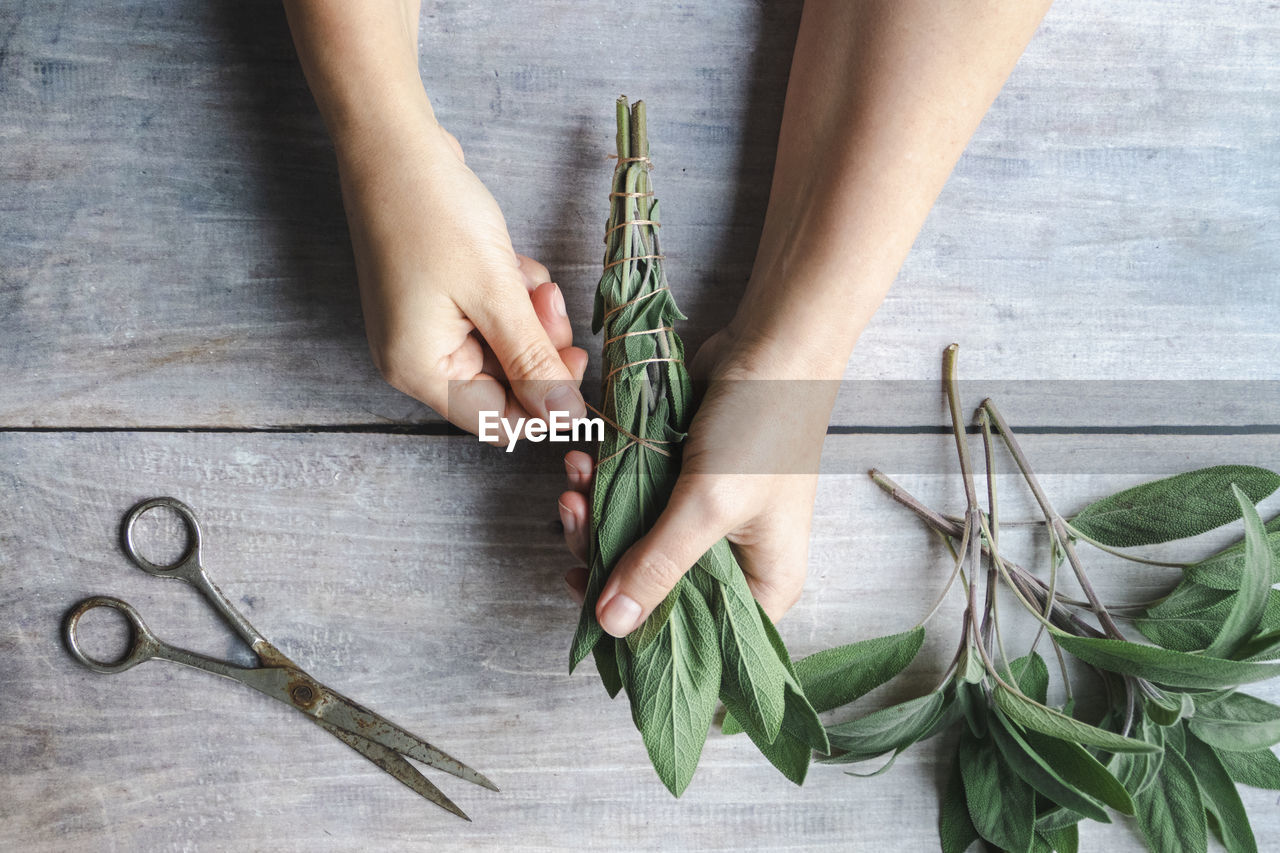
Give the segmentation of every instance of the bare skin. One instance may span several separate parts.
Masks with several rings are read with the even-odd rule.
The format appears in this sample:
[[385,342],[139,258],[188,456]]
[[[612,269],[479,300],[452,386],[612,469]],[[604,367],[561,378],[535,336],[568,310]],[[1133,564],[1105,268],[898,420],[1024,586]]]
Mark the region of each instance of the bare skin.
[[287,0],[285,7],[303,68],[335,145],[370,347],[376,365],[393,386],[425,402],[458,426],[476,433],[479,410],[495,410],[512,419],[532,414],[545,418],[551,408],[582,417],[586,411],[578,388],[586,363],[586,352],[574,346],[562,296],[543,265],[514,251],[503,216],[492,196],[466,164],[460,144],[436,120],[417,69],[419,1],[354,3],[349,0]]
[[[621,637],[633,630],[715,540],[728,536],[757,598],[775,621],[797,601],[804,582],[818,461],[836,389],[856,340],[882,301],[956,161],[1048,8],[1047,0],[806,0],[796,45],[766,219],[750,282],[735,315],[696,355],[690,369],[710,381],[687,440],[682,473],[666,509],[650,532],[621,557],[600,597],[597,615],[607,632]],[[514,253],[497,205],[464,163],[457,143],[436,122],[417,72],[418,1],[358,5],[334,0],[285,0],[307,79],[335,140],[373,356],[390,381],[474,433],[480,408],[543,414],[553,391],[572,390],[574,414],[582,412],[576,389],[586,363],[543,266]],[[764,427],[742,434],[736,419],[755,380],[826,379]],[[592,459],[576,451],[565,458],[569,486],[558,502],[569,550],[585,561]],[[736,460],[780,455],[795,461],[794,471],[743,472]],[[586,571],[576,567],[566,576],[571,592],[580,598]]]

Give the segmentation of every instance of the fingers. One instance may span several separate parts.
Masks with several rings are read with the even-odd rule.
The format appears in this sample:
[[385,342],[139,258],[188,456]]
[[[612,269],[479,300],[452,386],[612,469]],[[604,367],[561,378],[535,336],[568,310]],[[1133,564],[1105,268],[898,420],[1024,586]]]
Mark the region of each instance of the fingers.
[[467,300],[461,307],[472,320],[498,360],[516,398],[526,411],[545,419],[551,410],[568,412],[570,417],[583,417],[586,409],[571,369],[565,364],[520,281],[511,279]]
[[529,297],[539,320],[553,346],[558,350],[571,346],[573,341],[573,334],[562,292],[555,282],[544,281],[531,292]]
[[[518,255],[521,261],[521,270],[536,314],[553,346],[560,352],[572,346],[573,335],[562,293],[556,284],[545,279],[535,284],[528,271],[533,270],[533,275],[546,275],[546,268],[536,262]],[[499,378],[506,378],[501,364],[491,349],[485,346],[484,372]],[[574,366],[566,363],[572,374]]]
[[588,498],[593,471],[593,462],[589,455],[581,451],[571,451],[565,455],[566,480],[570,489],[560,495],[558,506],[566,544],[577,559],[588,562],[588,517],[589,513]]
[[559,517],[563,527],[566,544],[577,559],[584,562],[588,561],[588,509],[586,496],[583,492],[570,490],[561,494],[558,500]]
[[560,350],[558,354],[576,382],[580,385],[586,370],[588,362],[588,354],[584,348],[570,346]]
[[634,544],[620,559],[601,594],[597,607],[597,618],[604,630],[615,637],[624,637],[640,625],[698,559],[732,528],[732,524],[716,523],[725,517],[713,501],[710,491],[700,485],[700,480],[686,477],[679,480],[666,508],[648,533]]
[[776,622],[798,602],[802,591],[807,569],[807,536],[793,538],[788,531],[777,535],[786,540],[781,547],[734,548],[735,555],[747,578],[748,587],[772,622]]
[[[587,502],[593,471],[593,461],[587,453],[574,450],[565,455],[566,474],[569,490],[560,496],[559,507],[566,543],[576,558],[586,563],[588,557],[588,506]],[[570,597],[580,606],[584,603],[589,571],[583,567],[575,567],[566,572],[565,579]]]
[[552,281],[547,267],[534,259],[517,253],[516,255],[517,263],[528,290],[532,291],[543,283]]
[[[448,385],[446,416],[453,425],[477,436],[481,434],[480,412],[498,412],[500,418],[504,418],[513,423],[519,418],[528,418],[528,413],[505,385],[498,379],[484,372],[474,374],[471,379],[450,381]],[[508,439],[501,429],[490,429],[491,437],[488,442],[500,446],[506,446]]]
[[594,461],[590,455],[581,451],[574,450],[567,453],[564,458],[568,483],[571,489],[585,492],[590,486],[594,472]]

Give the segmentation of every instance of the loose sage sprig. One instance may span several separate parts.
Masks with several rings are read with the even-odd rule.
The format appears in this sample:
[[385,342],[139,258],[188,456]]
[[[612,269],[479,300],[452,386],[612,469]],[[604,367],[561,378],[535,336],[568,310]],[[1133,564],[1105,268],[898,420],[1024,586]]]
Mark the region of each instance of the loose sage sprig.
[[[1112,811],[1133,817],[1152,851],[1203,851],[1212,831],[1230,852],[1258,850],[1235,784],[1280,789],[1280,761],[1269,748],[1280,741],[1280,707],[1239,692],[1239,686],[1280,676],[1280,593],[1270,587],[1280,581],[1280,517],[1264,525],[1254,505],[1280,487],[1280,474],[1254,466],[1215,466],[1147,483],[1094,502],[1068,520],[1054,508],[1011,429],[991,400],[984,400],[977,413],[987,485],[983,507],[957,393],[954,344],[944,355],[945,384],[965,496],[964,515],[947,515],[928,508],[879,470],[871,479],[942,538],[957,560],[942,595],[959,579],[965,602],[957,650],[937,689],[918,697],[827,728],[833,753],[822,762],[849,765],[889,757],[872,775],[885,772],[904,749],[962,722],[950,779],[940,810],[939,831],[943,853],[960,853],[980,838],[1001,849],[1019,851],[1076,851],[1080,820],[1110,821]],[[1045,579],[1001,554],[994,445],[1003,442],[1041,510],[1051,550]],[[1103,602],[1091,583],[1078,542],[1136,562],[1179,569],[1183,580],[1155,602]],[[824,685],[848,684],[858,696],[863,685],[889,681],[910,663],[923,622],[914,631],[841,647],[840,666],[824,670]],[[1203,560],[1179,563],[1151,559],[1125,550],[1190,537],[1242,519],[1244,540]],[[1001,582],[1041,628],[1026,653],[1014,660],[1008,656],[995,594]],[[1106,702],[1092,723],[1083,719],[1073,697],[1065,654],[1085,663],[1103,683]],[[1066,700],[1057,706],[1048,704],[1049,669],[1034,648],[1046,635],[1054,651]],[[1057,582],[1061,563],[1070,567],[1084,598],[1066,597]],[[1151,644],[1130,641],[1119,623],[1130,622]],[[803,675],[809,658],[795,664]]]
[[[570,671],[590,652],[610,696],[626,690],[634,719],[659,778],[678,797],[692,779],[719,699],[770,761],[798,785],[805,778],[813,750],[829,751],[826,733],[777,632],[755,601],[726,539],[706,553],[637,630],[622,641],[605,634],[594,615],[602,588],[621,555],[652,526],[668,499],[679,471],[681,443],[692,415],[692,391],[674,321],[683,319],[668,287],[658,233],[660,209],[652,188],[644,101],[629,105],[625,96],[617,101],[617,166],[614,173],[603,271],[596,296],[592,331],[604,334],[602,414],[607,426],[598,452],[591,503],[591,549],[587,590],[571,652]],[[828,690],[828,708],[854,698],[846,687]],[[810,663],[807,673],[822,683],[823,662]]]

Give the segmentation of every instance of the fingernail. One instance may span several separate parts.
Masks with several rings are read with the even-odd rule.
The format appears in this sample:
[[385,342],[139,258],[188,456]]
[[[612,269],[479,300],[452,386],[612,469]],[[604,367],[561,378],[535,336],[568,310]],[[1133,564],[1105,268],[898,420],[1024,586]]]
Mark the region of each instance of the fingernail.
[[585,413],[585,405],[579,392],[571,386],[559,385],[551,390],[544,399],[544,404],[549,414],[553,411],[567,412],[570,417],[582,417]]
[[616,637],[624,637],[633,631],[638,626],[642,610],[638,603],[625,594],[617,593],[605,606],[600,622],[605,631]]
[[576,531],[577,523],[576,518],[572,512],[562,503],[558,502],[560,518],[566,534],[572,534]]
[[581,479],[581,475],[579,469],[567,460],[565,460],[564,463],[569,484],[577,486]]
[[557,284],[555,284],[552,305],[553,309],[558,316],[563,317],[567,317],[567,310],[565,301],[562,292]]

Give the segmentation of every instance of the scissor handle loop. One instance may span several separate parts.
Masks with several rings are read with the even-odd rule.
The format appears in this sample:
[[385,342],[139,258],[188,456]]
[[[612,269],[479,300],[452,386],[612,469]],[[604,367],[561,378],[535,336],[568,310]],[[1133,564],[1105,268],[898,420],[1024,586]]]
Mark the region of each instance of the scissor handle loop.
[[[136,609],[126,602],[117,598],[106,596],[95,596],[83,600],[72,609],[64,621],[64,639],[71,654],[82,664],[95,672],[111,674],[122,672],[155,657],[161,643],[144,623]],[[77,634],[80,619],[91,610],[104,607],[116,610],[124,615],[129,626],[130,634],[128,645],[122,656],[113,661],[103,661],[92,657],[81,648]]]
[[[190,568],[200,569],[202,538],[201,530],[193,510],[183,502],[173,497],[156,497],[141,502],[131,509],[124,519],[122,527],[122,546],[127,556],[141,569],[155,576],[168,577],[181,575]],[[187,531],[187,546],[174,562],[167,564],[157,564],[144,557],[139,551],[134,540],[135,525],[142,514],[159,507],[164,507],[174,510],[182,519]]]

